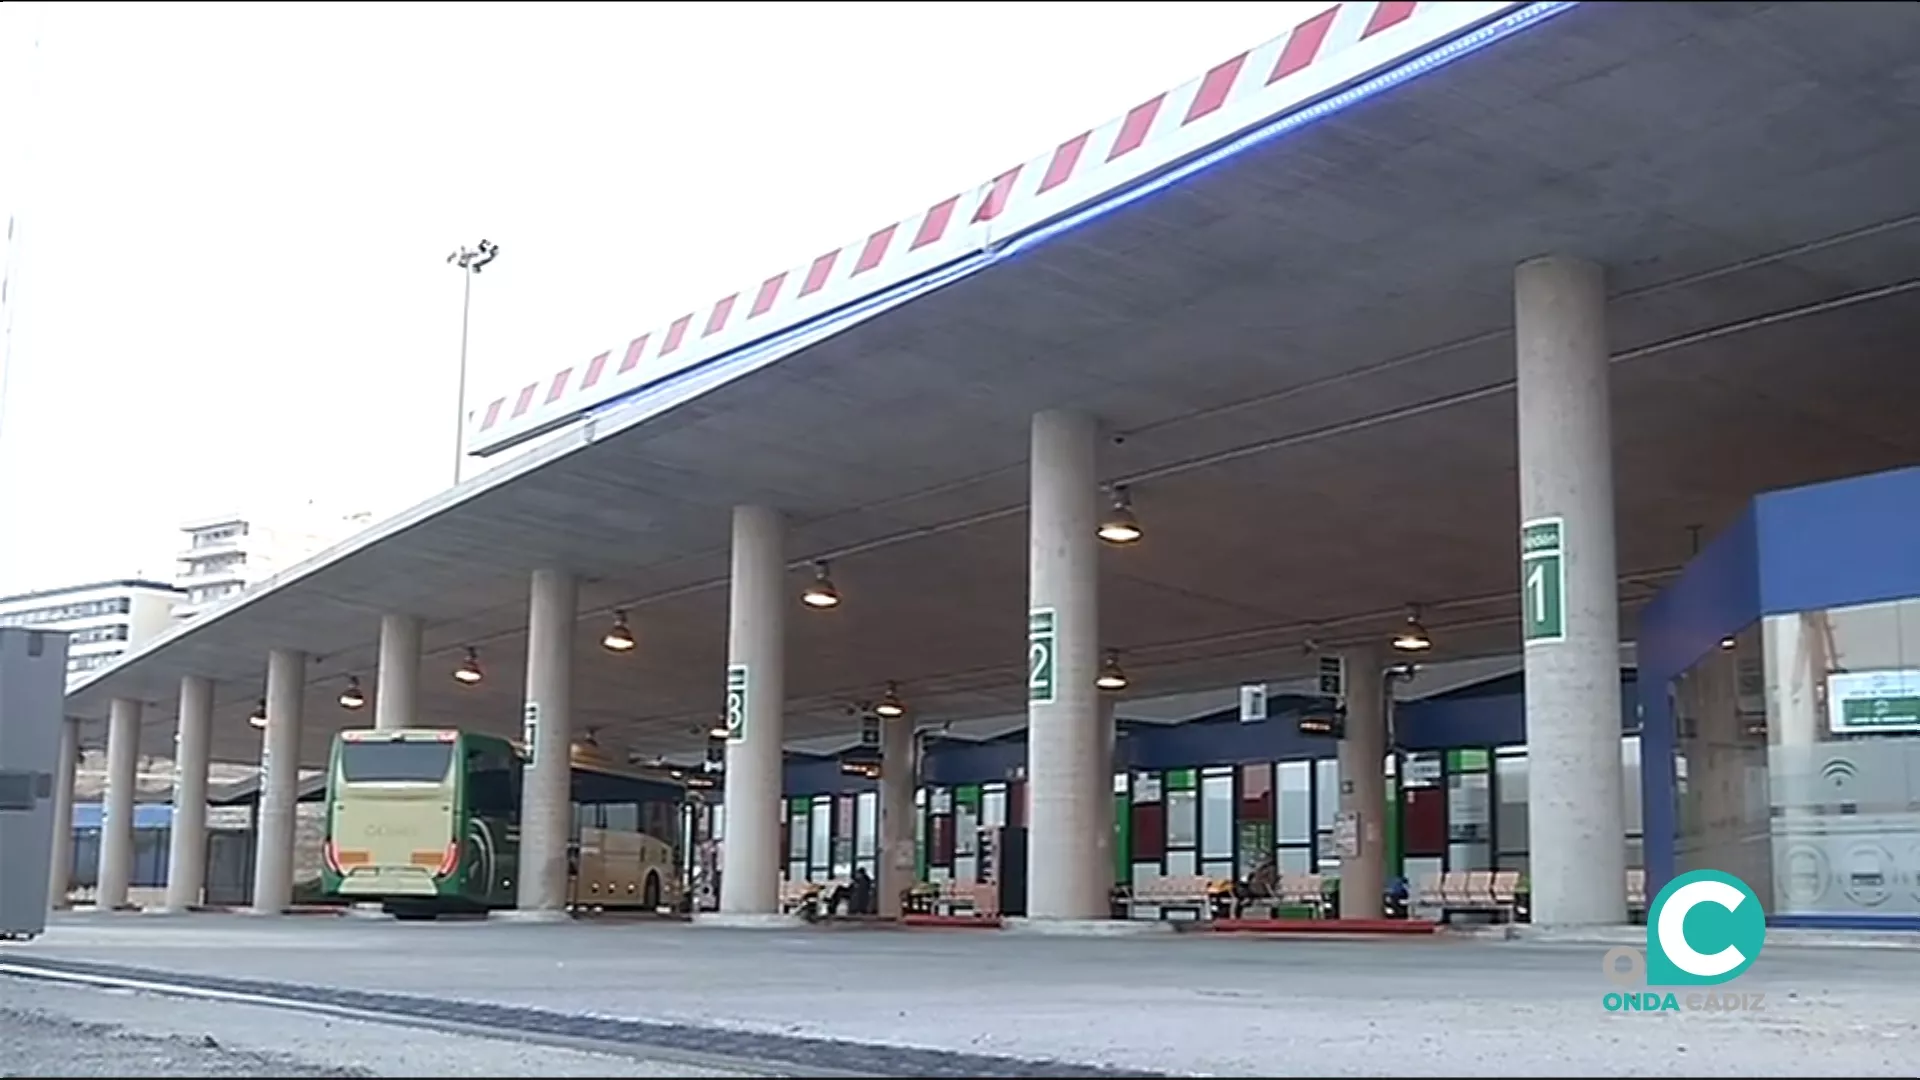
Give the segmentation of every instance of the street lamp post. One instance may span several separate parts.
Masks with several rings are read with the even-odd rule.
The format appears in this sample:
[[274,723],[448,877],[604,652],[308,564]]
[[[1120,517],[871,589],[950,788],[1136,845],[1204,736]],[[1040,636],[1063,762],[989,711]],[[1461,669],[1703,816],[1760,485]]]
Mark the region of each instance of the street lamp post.
[[462,326],[457,389],[453,479],[455,486],[460,482],[464,456],[464,436],[466,421],[465,405],[467,388],[469,322],[472,280],[483,268],[498,256],[499,247],[483,238],[475,248],[460,248],[447,257],[448,264],[457,266],[463,273],[463,293]]

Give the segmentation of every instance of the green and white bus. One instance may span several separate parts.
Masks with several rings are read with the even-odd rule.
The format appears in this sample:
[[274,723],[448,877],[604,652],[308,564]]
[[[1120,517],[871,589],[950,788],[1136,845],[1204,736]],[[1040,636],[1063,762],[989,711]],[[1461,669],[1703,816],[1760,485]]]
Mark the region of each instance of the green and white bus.
[[[348,902],[380,903],[397,917],[420,918],[512,907],[516,897],[524,755],[505,738],[451,729],[347,730],[336,736],[329,764],[323,882],[326,895]],[[569,850],[570,902],[575,908],[677,909],[683,890],[682,838],[685,788],[662,779],[625,773],[575,757],[573,772],[574,829]]]

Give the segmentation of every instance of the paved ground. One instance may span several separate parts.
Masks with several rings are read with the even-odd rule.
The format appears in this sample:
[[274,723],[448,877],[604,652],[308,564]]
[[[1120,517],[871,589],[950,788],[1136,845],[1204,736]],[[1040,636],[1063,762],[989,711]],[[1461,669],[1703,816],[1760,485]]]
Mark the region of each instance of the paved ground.
[[692,1067],[683,1062],[640,1059],[503,1040],[486,1039],[302,1014],[285,1010],[52,985],[0,977],[0,1077],[404,1077],[437,1076],[496,1077],[714,1077],[751,1075]]
[[[1082,940],[971,932],[717,930],[668,924],[420,924],[305,918],[82,916],[63,919],[41,941],[0,951],[0,960],[88,962],[277,984],[304,983],[355,993],[378,991],[510,1008],[462,1015],[493,1025],[555,1026],[551,1014],[610,1016],[724,1053],[783,1055],[782,1040],[832,1039],[904,1049],[896,1059],[821,1042],[786,1058],[892,1075],[992,1074],[970,1055],[1047,1059],[1186,1075],[1913,1075],[1910,1048],[1920,1033],[1920,956],[1905,950],[1786,948],[1772,949],[1731,989],[1765,996],[1761,1012],[1608,1014],[1597,946],[1449,940],[1377,942],[1288,941],[1183,935],[1171,938]],[[1003,1067],[1001,1075],[1049,1075]]]

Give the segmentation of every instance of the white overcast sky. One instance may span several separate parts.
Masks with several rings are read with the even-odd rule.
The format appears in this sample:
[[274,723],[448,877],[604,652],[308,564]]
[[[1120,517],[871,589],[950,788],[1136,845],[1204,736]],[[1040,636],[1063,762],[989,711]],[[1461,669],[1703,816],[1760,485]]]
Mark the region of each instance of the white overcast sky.
[[475,283],[469,407],[683,312],[982,181],[1290,26],[1328,3],[765,3],[527,4],[0,4],[0,210],[17,218],[11,359],[0,437],[0,594],[128,574],[170,577],[179,523],[188,518],[306,501],[387,515],[433,493],[451,479],[461,280],[444,256],[484,237],[503,253]]

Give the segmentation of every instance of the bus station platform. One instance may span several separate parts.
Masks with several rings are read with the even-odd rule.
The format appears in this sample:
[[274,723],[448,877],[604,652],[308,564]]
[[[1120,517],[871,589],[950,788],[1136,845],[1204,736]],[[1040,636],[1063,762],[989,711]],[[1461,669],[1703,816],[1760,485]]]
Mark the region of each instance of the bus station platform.
[[1731,989],[1758,1009],[1656,1013],[1607,1012],[1600,944],[1483,940],[1449,934],[1382,942],[1269,939],[1210,934],[1084,939],[965,933],[734,931],[632,921],[534,925],[452,921],[411,925],[379,920],[67,914],[39,941],[0,950],[0,977],[47,967],[206,994],[211,988],[297,1004],[329,1000],[482,1017],[490,1027],[631,1026],[724,1052],[731,1046],[806,1066],[780,1075],[962,1075],[1418,1075],[1909,1075],[1909,1050],[1920,1002],[1907,950],[1772,948]]

